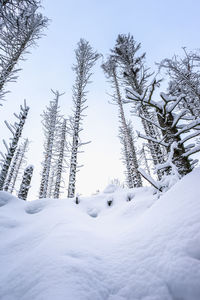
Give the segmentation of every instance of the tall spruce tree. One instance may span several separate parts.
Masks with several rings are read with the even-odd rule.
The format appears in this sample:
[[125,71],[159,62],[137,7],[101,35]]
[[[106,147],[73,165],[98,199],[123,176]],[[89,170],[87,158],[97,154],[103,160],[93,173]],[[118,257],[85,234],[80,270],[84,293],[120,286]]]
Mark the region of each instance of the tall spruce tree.
[[[115,46],[111,51],[113,56],[118,63],[121,70],[121,78],[124,85],[131,88],[136,92],[141,95],[142,95],[146,87],[148,79],[151,75],[146,67],[144,62],[146,54],[144,53],[140,55],[138,53],[141,47],[141,44],[136,42],[133,37],[129,33],[128,35],[120,34],[117,38]],[[141,119],[146,136],[147,135],[153,138],[147,142],[150,150],[154,165],[156,165],[163,162],[163,155],[162,146],[158,144],[154,143],[153,139],[156,139],[157,135],[157,131],[155,126],[148,120],[152,118],[148,107],[141,104],[133,109]],[[154,123],[158,122],[155,115]],[[158,171],[158,177],[161,178],[161,175]]]
[[114,91],[112,98],[113,102],[117,104],[119,109],[120,131],[120,140],[123,145],[123,151],[124,161],[126,166],[127,172],[127,180],[129,188],[142,186],[142,182],[141,177],[138,171],[138,163],[136,153],[131,126],[127,121],[125,117],[123,106],[123,100],[120,91],[119,83],[117,73],[117,66],[116,61],[113,57],[109,57],[106,62],[102,66],[102,67],[107,77],[111,83]]
[[96,51],[95,53],[89,43],[83,39],[80,39],[76,51],[75,49],[76,62],[73,67],[74,72],[76,76],[75,81],[73,88],[73,102],[74,106],[73,111],[74,116],[70,118],[70,128],[72,139],[71,148],[70,171],[69,175],[68,196],[70,198],[74,197],[75,193],[76,174],[78,169],[77,158],[78,150],[81,146],[85,144],[80,142],[80,134],[82,122],[83,116],[84,118],[83,111],[88,107],[85,106],[86,100],[86,87],[90,81],[91,75],[92,75],[91,70],[97,60],[100,56]]

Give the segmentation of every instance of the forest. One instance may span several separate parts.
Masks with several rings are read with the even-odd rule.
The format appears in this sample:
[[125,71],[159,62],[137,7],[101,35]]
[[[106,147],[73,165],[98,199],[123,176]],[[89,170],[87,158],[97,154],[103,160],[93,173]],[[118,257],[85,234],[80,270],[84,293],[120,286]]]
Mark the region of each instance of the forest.
[[[66,104],[70,109],[71,114],[66,114],[61,105],[62,99],[69,96],[64,87],[48,86],[52,97],[41,102],[39,98],[29,106],[29,99],[19,101],[15,94],[14,86],[18,85],[24,69],[36,50],[40,56],[40,42],[51,34],[51,23],[55,21],[45,14],[42,0],[0,0],[0,109],[2,113],[11,100],[10,95],[19,108],[18,112],[9,110],[10,119],[4,120],[1,139],[0,166],[0,299],[5,300],[140,300],[200,300],[200,248],[199,221],[200,205],[199,200],[200,194],[198,186],[200,177],[199,159],[200,145],[200,48],[192,49],[183,45],[178,54],[157,60],[153,67],[148,64],[148,56],[141,41],[136,39],[134,32],[117,33],[113,45],[104,52],[94,47],[92,42],[81,35],[73,52],[71,98]],[[112,116],[117,118],[117,138],[119,142],[111,150],[118,145],[120,154],[114,163],[122,162],[123,181],[118,173],[108,183],[104,190],[92,191],[92,180],[96,173],[88,174],[85,179],[92,196],[86,196],[80,193],[77,183],[81,173],[86,166],[82,163],[88,148],[100,138],[97,131],[94,141],[85,140],[87,129],[84,122],[92,112],[88,99],[96,79],[95,74],[97,70],[101,72],[109,91],[102,89],[109,104],[110,119],[106,120],[106,115],[99,111],[102,122],[97,125],[105,131],[116,125],[113,121]],[[108,160],[104,161],[100,154],[94,158],[103,166],[109,163],[109,148],[112,142],[105,139],[101,152],[108,156]],[[38,182],[36,200],[32,200],[30,196],[34,177]],[[30,111],[37,109],[41,114],[36,121]],[[29,153],[35,142],[37,149],[32,160]],[[40,74],[40,63],[38,60],[38,81],[46,81]],[[19,88],[25,93],[26,81]],[[26,130],[28,120],[31,125],[31,130]],[[33,131],[40,137],[33,140]],[[34,171],[40,166],[39,175]],[[49,60],[58,60],[56,55]],[[55,70],[48,71],[51,77]],[[95,173],[100,172],[96,166]],[[92,109],[99,109],[94,105]]]
[[[157,66],[158,72],[149,68],[146,64],[146,53],[142,51],[142,44],[136,41],[130,33],[117,35],[115,44],[108,55],[103,55],[94,50],[88,41],[81,38],[75,50],[73,69],[75,80],[72,89],[73,104],[71,116],[62,115],[59,105],[59,101],[63,94],[57,90],[52,90],[52,98],[46,108],[41,114],[44,139],[43,156],[39,194],[39,198],[59,198],[61,190],[65,187],[64,195],[70,198],[76,197],[76,179],[81,166],[78,162],[79,155],[88,143],[81,140],[81,133],[84,128],[83,120],[86,116],[88,86],[92,77],[92,69],[97,60],[102,59],[101,67],[111,88],[110,102],[118,107],[118,133],[122,149],[122,158],[125,176],[124,186],[131,188],[151,184],[161,193],[168,190],[171,186],[185,175],[191,172],[198,162],[195,154],[200,151],[199,134],[200,93],[199,89],[200,71],[200,50],[191,51],[183,47],[181,57],[175,55],[171,58],[164,58]],[[8,82],[16,82],[20,72],[20,63],[31,49],[42,36],[49,22],[48,18],[42,15],[40,11],[41,2],[35,1],[3,1],[1,9],[1,69],[0,88],[1,106],[5,105]],[[1,155],[0,189],[13,193],[26,200],[31,183],[34,167],[25,160],[29,145],[29,137],[23,137],[23,128],[28,117],[29,107],[25,102],[20,107],[20,112],[14,112],[17,121],[12,124],[6,119],[5,124],[10,132],[11,136],[10,140],[2,139],[6,149]],[[138,116],[143,127],[140,133],[123,108],[130,103],[131,115]],[[162,81],[161,72],[163,70],[168,79],[168,85],[166,90],[162,91]],[[15,185],[20,179],[22,184]],[[138,145],[138,140],[142,141]]]

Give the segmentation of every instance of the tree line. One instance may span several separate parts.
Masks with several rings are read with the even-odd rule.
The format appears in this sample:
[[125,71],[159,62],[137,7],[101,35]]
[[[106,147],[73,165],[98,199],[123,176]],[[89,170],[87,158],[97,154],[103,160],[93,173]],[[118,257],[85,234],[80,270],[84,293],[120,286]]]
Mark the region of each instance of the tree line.
[[[136,42],[133,36],[129,34],[119,34],[113,47],[101,66],[106,78],[109,82],[112,89],[111,101],[118,106],[119,126],[119,138],[122,145],[122,159],[125,169],[126,183],[129,188],[141,187],[145,179],[160,192],[166,191],[178,180],[193,170],[198,161],[192,155],[200,151],[199,137],[200,127],[200,51],[194,51],[189,52],[184,47],[182,58],[176,55],[170,59],[164,59],[158,65],[160,73],[156,76],[146,64],[146,53],[141,53],[141,44]],[[81,133],[83,129],[82,121],[85,116],[87,97],[87,86],[91,81],[92,69],[96,62],[102,55],[92,49],[88,41],[80,38],[75,51],[75,61],[73,68],[75,75],[75,81],[72,89],[73,95],[73,106],[72,115],[68,117],[62,115],[59,106],[59,99],[64,93],[52,90],[53,98],[42,114],[42,123],[44,135],[43,156],[41,178],[39,190],[39,198],[60,198],[61,192],[68,167],[69,175],[67,194],[69,198],[75,197],[77,173],[81,167],[78,163],[78,156],[82,146],[89,143],[81,141]],[[27,49],[34,45],[42,35],[44,30],[48,25],[48,19],[38,12],[41,6],[40,1],[32,0],[3,0],[0,7],[0,101],[6,97],[6,84],[17,79],[19,70],[18,65],[27,53]],[[20,113],[15,115],[18,121],[13,124],[5,123],[12,135],[11,141],[8,145],[3,139],[6,150],[6,154],[1,153],[0,189],[13,193],[17,178],[23,173],[21,184],[17,193],[19,198],[26,200],[30,185],[34,167],[30,164],[24,169],[29,142],[27,138],[21,142],[24,125],[30,108],[25,103],[20,108]],[[126,116],[124,105],[131,105],[131,114],[140,118],[144,133],[137,132],[132,120]],[[167,91],[160,92],[159,99],[156,91],[162,87],[162,71],[169,80]],[[142,148],[138,149],[138,139],[143,140]]]

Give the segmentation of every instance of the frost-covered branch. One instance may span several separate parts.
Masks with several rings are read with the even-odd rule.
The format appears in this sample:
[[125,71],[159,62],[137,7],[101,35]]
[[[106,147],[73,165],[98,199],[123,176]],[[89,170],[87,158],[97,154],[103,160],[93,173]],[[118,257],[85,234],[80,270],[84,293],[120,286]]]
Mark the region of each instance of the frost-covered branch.
[[199,51],[187,51],[185,47],[182,48],[184,53],[182,57],[175,55],[170,59],[166,58],[159,63],[160,70],[165,70],[167,75],[168,75],[170,80],[168,90],[168,94],[172,96],[178,96],[181,94],[185,94],[185,101],[179,104],[179,108],[187,108],[187,113],[195,118],[200,117],[200,68]]
[[[199,127],[199,119],[193,120],[188,124],[182,119],[185,115],[185,108],[180,111],[177,108],[181,101],[184,101],[185,96],[182,94],[177,97],[173,96],[173,97],[167,95],[161,92],[161,101],[154,101],[152,91],[154,88],[150,86],[150,92],[144,93],[149,96],[144,97],[129,91],[127,93],[127,97],[132,100],[151,107],[155,108],[157,114],[159,126],[162,132],[163,137],[161,140],[157,138],[153,140],[150,134],[144,135],[140,134],[140,137],[152,142],[160,144],[166,148],[167,153],[170,153],[171,145],[175,143],[177,147],[173,152],[174,156],[173,158],[173,162],[178,169],[181,175],[185,175],[192,170],[192,165],[185,154],[187,152],[183,144],[181,134],[189,132],[190,138],[184,137],[185,141],[191,139],[191,132],[189,131]],[[155,80],[152,84],[155,88]]]
[[20,60],[24,60],[24,55],[28,53],[28,49],[32,46],[36,45],[38,39],[42,36],[42,32],[45,27],[47,27],[48,19],[38,12],[40,5],[40,1],[32,0],[33,1],[25,0],[12,0],[14,1],[9,0],[9,1],[4,2],[0,9],[0,77],[0,99],[2,99],[6,92],[5,89],[5,85],[9,82],[13,82],[17,80],[18,75],[17,75],[20,70],[17,66]]

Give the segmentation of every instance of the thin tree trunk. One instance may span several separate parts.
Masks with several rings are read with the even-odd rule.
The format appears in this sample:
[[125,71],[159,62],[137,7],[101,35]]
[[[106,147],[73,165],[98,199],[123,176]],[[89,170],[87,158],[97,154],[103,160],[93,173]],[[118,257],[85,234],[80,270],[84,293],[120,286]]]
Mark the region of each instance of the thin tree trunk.
[[64,119],[62,127],[61,138],[60,147],[59,158],[58,156],[57,167],[56,178],[54,194],[54,198],[59,198],[60,193],[60,189],[62,174],[63,167],[64,155],[65,150],[66,136],[66,119]]
[[16,166],[19,158],[20,156],[21,151],[20,147],[17,151],[15,156],[14,159],[13,163],[11,164],[10,171],[7,178],[3,188],[4,191],[8,191],[10,188],[10,184],[13,178],[14,173],[16,170]]
[[56,124],[57,116],[58,102],[59,96],[60,96],[58,92],[56,92],[56,97],[54,106],[54,110],[51,114],[50,119],[51,117],[51,122],[48,134],[47,147],[47,148],[43,165],[42,176],[39,194],[39,198],[46,198],[47,196],[48,187],[50,170],[51,166],[52,155],[53,151],[53,145],[54,141]]
[[18,195],[18,198],[25,200],[27,199],[28,192],[30,188],[30,185],[33,173],[33,166],[31,165],[29,166],[25,169],[22,181]]
[[113,80],[114,78],[115,87],[117,95],[117,100],[119,108],[120,114],[120,118],[124,132],[125,136],[124,141],[125,141],[127,150],[129,165],[131,172],[132,181],[132,185],[135,187],[141,187],[142,185],[142,181],[141,176],[137,169],[139,168],[134,144],[133,139],[129,131],[128,126],[126,121],[120,92],[116,74],[115,69],[113,69]]

